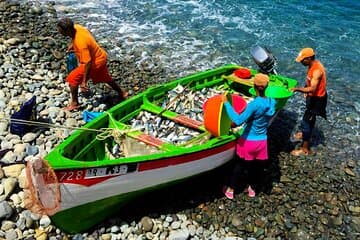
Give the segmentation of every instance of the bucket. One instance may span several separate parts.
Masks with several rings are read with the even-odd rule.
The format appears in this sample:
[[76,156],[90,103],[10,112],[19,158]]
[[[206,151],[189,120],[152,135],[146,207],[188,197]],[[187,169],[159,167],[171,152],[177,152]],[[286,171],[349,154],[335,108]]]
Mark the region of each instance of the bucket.
[[[281,86],[268,86],[266,90],[265,91],[265,96],[276,99],[276,109],[282,109],[285,105],[289,97],[290,97],[294,94],[286,88]],[[256,92],[254,88],[253,87],[249,89],[249,93],[254,96],[256,95]]]
[[[209,131],[212,135],[216,137],[229,134],[230,129],[231,125],[231,121],[227,113],[223,103],[221,99],[221,95],[215,95],[207,100],[203,105],[204,115],[204,125],[207,131]],[[237,95],[228,95],[228,99],[231,103],[233,105],[234,109],[237,113],[241,113],[247,106],[247,102],[241,96]]]

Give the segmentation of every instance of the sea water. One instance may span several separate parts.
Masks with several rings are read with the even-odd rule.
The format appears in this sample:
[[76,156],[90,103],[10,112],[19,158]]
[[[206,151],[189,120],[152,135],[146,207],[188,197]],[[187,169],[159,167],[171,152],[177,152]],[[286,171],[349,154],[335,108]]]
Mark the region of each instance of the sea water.
[[113,43],[114,47],[110,52],[115,55],[120,55],[120,50],[116,46],[119,41],[127,43],[126,48],[131,49],[143,49],[143,56],[158,54],[165,64],[179,72],[206,69],[229,63],[235,63],[250,67],[256,67],[251,58],[249,51],[254,46],[259,45],[268,47],[278,59],[278,72],[282,74],[303,80],[304,76],[304,67],[293,61],[302,47],[311,47],[315,49],[317,57],[323,62],[327,69],[329,77],[329,87],[348,95],[345,90],[349,87],[359,95],[358,79],[360,74],[359,64],[360,60],[360,1],[335,0],[311,1],[292,0],[276,1],[264,1],[214,0],[199,1],[153,0],[57,0],[55,6],[61,16],[68,16],[85,25],[91,30],[98,39],[104,38]]

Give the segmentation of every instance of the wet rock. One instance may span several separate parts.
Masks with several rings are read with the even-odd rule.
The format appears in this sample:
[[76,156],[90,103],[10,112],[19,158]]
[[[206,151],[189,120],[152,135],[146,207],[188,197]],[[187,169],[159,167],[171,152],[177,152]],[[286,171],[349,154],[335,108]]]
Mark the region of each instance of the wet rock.
[[360,214],[360,206],[349,206],[349,210],[354,214]]
[[7,219],[11,217],[13,213],[13,209],[11,207],[8,202],[4,201],[0,201],[0,219]]
[[344,170],[346,174],[349,174],[347,175],[351,176],[355,177],[357,175],[349,168],[345,168]]
[[10,151],[6,153],[0,160],[3,163],[7,164],[11,164],[15,163],[16,159],[17,159],[17,155],[14,154],[14,152]]
[[241,225],[242,223],[241,217],[237,215],[238,216],[234,216],[232,219],[231,224],[235,227],[237,227]]
[[148,232],[152,230],[154,224],[153,223],[152,219],[146,216],[142,218],[141,221],[140,221],[144,232]]
[[31,133],[27,133],[22,137],[22,141],[25,143],[29,143],[33,141],[34,141],[37,136],[37,134],[30,132]]
[[13,164],[15,165],[6,166],[2,168],[6,177],[11,177],[16,178],[20,175],[21,171],[25,168],[25,165],[23,164]]
[[186,229],[182,229],[178,230],[170,231],[168,238],[170,240],[187,240],[189,238],[189,234],[190,235],[188,230]]
[[41,227],[43,228],[47,228],[51,223],[51,221],[49,217],[45,215],[41,217],[40,222],[39,222]]
[[5,198],[9,196],[14,190],[17,184],[17,179],[13,177],[8,177],[10,178],[6,178],[2,180],[2,185],[4,186],[4,190]]

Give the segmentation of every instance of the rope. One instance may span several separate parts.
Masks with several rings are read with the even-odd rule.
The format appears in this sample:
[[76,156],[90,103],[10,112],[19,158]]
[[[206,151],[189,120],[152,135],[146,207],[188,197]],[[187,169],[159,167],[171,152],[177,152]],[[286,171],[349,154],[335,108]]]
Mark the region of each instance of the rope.
[[123,130],[116,128],[103,128],[99,130],[103,131],[95,137],[97,138],[95,139],[102,141],[110,137],[112,137],[116,140],[114,141],[121,141],[127,133],[137,131],[136,129],[123,129]]
[[76,127],[64,126],[56,124],[52,124],[43,122],[39,122],[35,121],[18,119],[10,118],[2,118],[1,117],[0,122],[5,120],[10,122],[19,123],[26,125],[43,127],[52,128],[56,128],[72,130],[78,130],[95,132],[99,133],[96,137],[96,139],[101,141],[106,139],[110,137],[114,137],[115,140],[121,140],[127,133],[137,131],[136,129],[119,129],[119,127],[117,127],[116,121],[113,117],[109,112],[105,111],[104,113],[108,114],[109,118],[109,120],[114,128],[108,128],[94,129],[82,127]]
[[128,129],[130,128],[121,129],[117,126],[116,121],[113,117],[109,112],[105,111],[104,113],[108,115],[109,119],[109,125],[111,126],[115,126],[112,128],[102,128],[102,133],[98,134],[96,137],[96,139],[102,141],[110,137],[113,137],[116,142],[120,142],[123,140],[127,133],[137,131],[136,129]]
[[86,128],[82,127],[75,127],[65,126],[54,124],[47,123],[34,121],[28,120],[16,119],[10,118],[12,119],[5,119],[5,118],[0,120],[1,121],[5,120],[11,122],[17,123],[21,123],[25,125],[36,126],[52,128],[58,128],[74,130],[81,130],[97,132],[102,132],[102,130]]

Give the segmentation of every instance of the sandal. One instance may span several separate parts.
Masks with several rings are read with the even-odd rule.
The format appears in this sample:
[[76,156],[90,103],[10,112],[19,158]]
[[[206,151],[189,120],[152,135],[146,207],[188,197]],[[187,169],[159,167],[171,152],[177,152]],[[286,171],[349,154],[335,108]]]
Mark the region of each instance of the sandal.
[[233,200],[234,198],[234,192],[232,189],[231,191],[229,187],[224,187],[223,190],[224,194],[228,199]]
[[252,198],[255,197],[256,193],[255,192],[251,187],[249,184],[247,191],[248,189],[248,196]]
[[290,154],[297,157],[300,156],[308,156],[309,154],[309,152],[305,151],[301,148],[302,149],[297,149],[296,151],[296,149],[292,151],[291,152]]
[[66,111],[71,111],[79,109],[81,107],[78,105],[69,105],[65,107],[62,109]]

